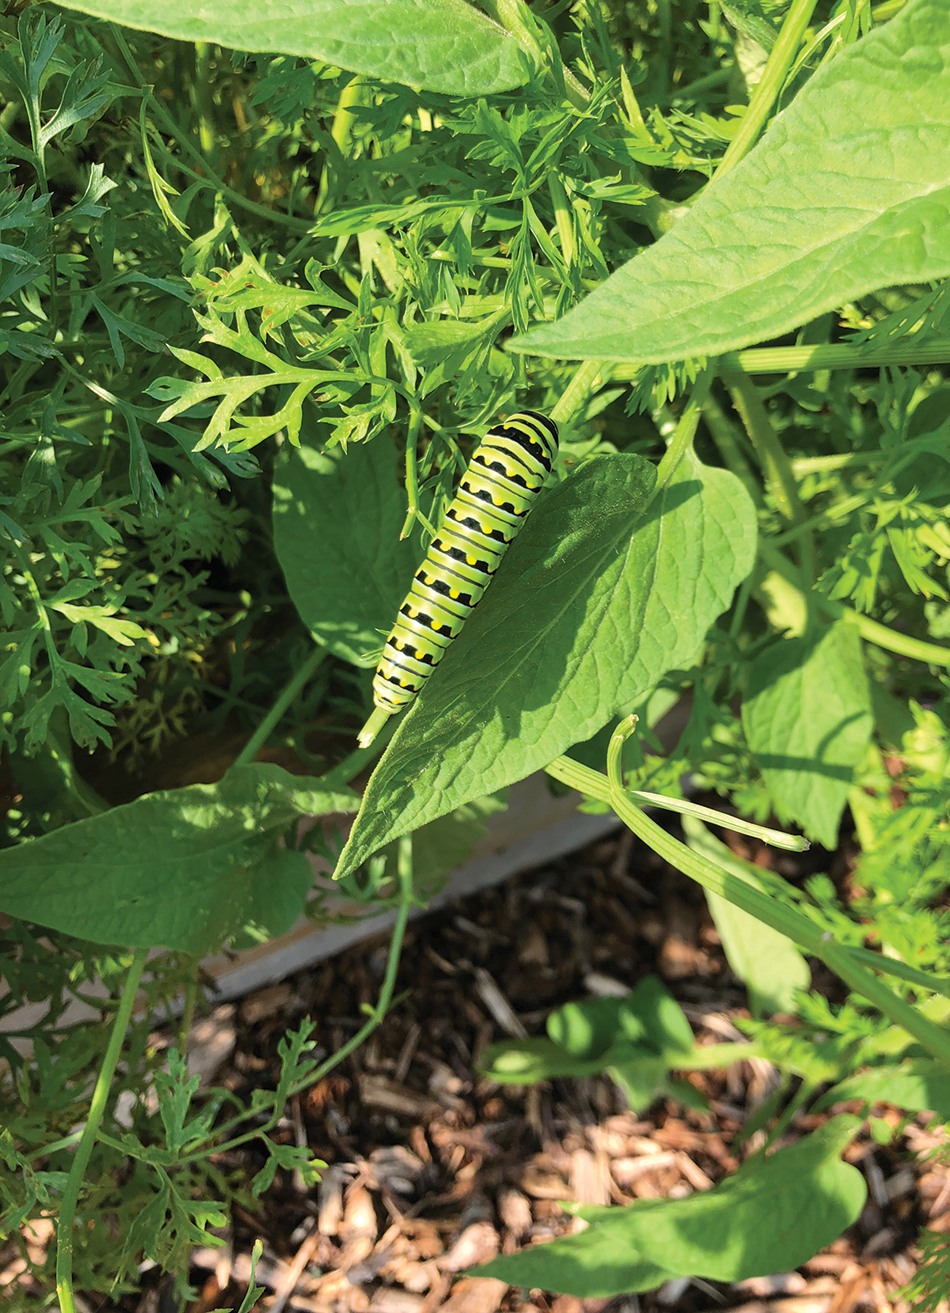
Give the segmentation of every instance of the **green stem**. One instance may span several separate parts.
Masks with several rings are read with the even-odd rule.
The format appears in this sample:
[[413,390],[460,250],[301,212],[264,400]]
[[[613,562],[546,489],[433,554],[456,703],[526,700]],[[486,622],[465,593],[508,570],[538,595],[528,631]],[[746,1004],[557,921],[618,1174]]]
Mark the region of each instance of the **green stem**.
[[299,1093],[320,1080],[355,1050],[384,1019],[392,1001],[405,932],[412,906],[416,903],[413,886],[414,859],[412,834],[401,837],[398,841],[397,858],[397,876],[399,884],[399,903],[388,954],[386,970],[376,1005],[364,1026],[334,1054],[304,1079],[291,1086],[290,1094]]
[[788,851],[803,852],[809,850],[810,844],[804,837],[774,830],[687,800],[677,799],[656,793],[627,788],[626,796],[650,806],[682,815],[689,815],[724,828],[760,839],[767,844]]
[[[299,1093],[320,1081],[362,1043],[384,1018],[391,1005],[407,923],[411,909],[416,901],[413,889],[413,862],[412,835],[406,835],[398,840],[397,875],[399,886],[399,901],[389,949],[385,974],[376,1005],[363,1027],[339,1049],[305,1077],[289,1087],[288,1097]],[[213,1152],[217,1155],[226,1153],[243,1144],[259,1137],[267,1127],[257,1127],[225,1143],[215,1145]],[[230,1128],[247,1120],[248,1113],[242,1113],[216,1129],[216,1135],[225,1134]],[[179,1161],[185,1163],[204,1159],[210,1151],[206,1149],[183,1155]],[[276,1110],[270,1125],[275,1124],[283,1110]]]
[[628,828],[672,866],[798,944],[805,951],[825,962],[842,980],[920,1042],[938,1060],[950,1069],[950,1036],[899,997],[858,962],[804,914],[774,898],[755,885],[723,869],[678,841],[628,800],[619,773],[622,744],[632,727],[629,716],[615,731],[608,754],[608,777],[561,756],[545,768],[553,777],[607,803]]
[[[512,35],[527,52],[535,58],[543,54],[543,49],[539,42],[537,33],[531,26],[534,20],[530,10],[519,0],[482,0],[482,7],[501,26]],[[585,109],[590,99],[589,94],[569,69],[563,68],[565,94],[572,105],[578,109]]]
[[795,1094],[785,1107],[769,1134],[765,1143],[759,1152],[760,1156],[764,1156],[768,1149],[779,1140],[796,1115],[806,1104],[815,1092],[816,1088],[813,1082],[804,1079]]
[[671,480],[683,455],[692,444],[702,412],[715,372],[714,368],[710,366],[699,373],[695,381],[687,404],[683,411],[666,451],[657,468],[657,480],[653,494],[654,498]]
[[203,154],[207,159],[212,156],[215,146],[215,135],[213,125],[210,89],[211,64],[210,57],[210,44],[204,41],[195,41],[195,82],[194,93],[198,124],[199,140]]
[[[835,620],[843,620],[855,625],[864,639],[888,651],[929,664],[950,668],[950,649],[902,634],[842,604],[811,589],[807,594],[821,610]],[[759,539],[759,554],[764,563],[779,574],[806,598],[799,574],[785,556],[766,540]]]
[[761,487],[741,448],[737,435],[738,428],[726,414],[714,395],[711,392],[703,406],[703,418],[716,446],[728,469],[739,478],[757,506],[761,506],[762,500]]
[[574,414],[578,411],[601,381],[605,372],[610,368],[602,362],[593,360],[581,362],[570,382],[551,410],[551,418],[560,425],[573,418]]
[[[928,335],[918,342],[918,335],[910,334],[889,345],[871,347],[842,344],[771,348],[757,348],[723,354],[717,359],[721,373],[780,374],[824,370],[837,370],[897,366],[920,366],[950,362],[950,339],[933,339]],[[637,378],[643,369],[642,362],[618,361],[610,366],[610,377],[618,381]]]
[[165,109],[141,75],[134,57],[119,27],[110,23],[112,35],[136,86],[148,97],[153,116],[161,123],[163,129],[197,165],[197,170],[188,168],[181,160],[171,157],[176,168],[192,180],[213,188],[233,203],[273,224],[277,223],[301,233],[312,231],[313,219],[300,219],[254,201],[228,186],[221,177],[211,169],[207,159],[195,148]]
[[[757,388],[746,375],[739,373],[722,375],[758,456],[768,485],[783,516],[796,526],[803,526],[807,520],[807,513],[801,502],[790,461],[776,434]],[[815,559],[814,542],[810,531],[804,529],[799,540],[800,564],[804,575],[812,582],[815,576]]]
[[193,1023],[198,991],[197,973],[198,969],[198,962],[194,961],[184,991],[184,1005],[179,1027],[179,1049],[183,1056],[187,1054],[188,1040]]
[[721,177],[737,164],[754,145],[781,92],[811,18],[817,0],[792,0],[781,30],[736,133],[725,153],[714,175],[714,179]]
[[553,172],[548,175],[548,186],[552,201],[565,269],[569,270],[574,260],[574,247],[571,211],[563,185],[557,175]]
[[848,946],[845,951],[857,962],[868,966],[884,974],[890,974],[911,984],[950,998],[950,978],[936,976],[913,967],[899,959],[892,958],[880,953],[854,946]]
[[148,950],[144,948],[135,951],[115,1017],[109,1042],[94,1088],[88,1115],[69,1174],[64,1192],[57,1225],[56,1282],[61,1313],[76,1313],[72,1278],[75,1217],[79,1194],[105,1109],[123,1043],[129,1024],[140,979],[148,957]]
[[314,649],[306,660],[283,689],[277,699],[233,763],[234,768],[251,763],[254,758],[299,692],[313,675],[327,654],[327,649],[318,647]]
[[[331,128],[331,137],[340,152],[341,156],[346,156],[352,137],[353,115],[350,110],[360,103],[363,92],[364,78],[360,75],[355,75],[345,86],[340,95]],[[318,216],[325,207],[330,187],[330,162],[327,158],[322,172],[315,209]]]
[[423,417],[421,407],[413,399],[410,403],[410,417],[406,439],[406,455],[405,478],[408,506],[406,517],[400,535],[400,541],[409,536],[413,519],[417,518],[433,539],[436,535],[436,531],[419,509],[418,468],[418,439]]

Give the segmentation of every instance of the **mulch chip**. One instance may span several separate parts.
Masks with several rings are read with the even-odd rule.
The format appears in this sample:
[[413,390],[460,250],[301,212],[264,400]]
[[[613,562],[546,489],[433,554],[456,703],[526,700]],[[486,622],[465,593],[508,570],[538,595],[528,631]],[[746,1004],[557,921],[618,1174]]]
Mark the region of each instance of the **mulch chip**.
[[[729,1285],[697,1279],[670,1282],[658,1291],[608,1301],[510,1288],[500,1281],[463,1274],[491,1257],[541,1243],[582,1226],[561,1209],[558,1201],[623,1204],[646,1198],[679,1198],[719,1183],[761,1140],[735,1145],[742,1122],[776,1088],[777,1072],[761,1059],[690,1076],[713,1110],[702,1114],[663,1100],[636,1116],[606,1076],[547,1082],[531,1087],[498,1086],[478,1073],[478,1060],[488,1043],[516,1034],[543,1034],[548,1011],[571,999],[624,992],[649,972],[660,975],[682,1005],[701,1044],[742,1038],[733,1021],[745,1015],[745,992],[727,966],[700,889],[623,835],[487,890],[409,926],[395,991],[404,996],[371,1038],[326,1078],[290,1104],[280,1133],[330,1164],[313,1191],[280,1172],[255,1213],[237,1207],[227,1250],[196,1252],[191,1279],[201,1295],[189,1313],[238,1306],[250,1275],[249,1252],[258,1237],[265,1247],[256,1280],[267,1289],[259,1308],[277,1313],[700,1313],[741,1308],[742,1313],[907,1313],[896,1293],[916,1271],[915,1239],[922,1224],[950,1231],[950,1167],[932,1156],[945,1143],[942,1129],[921,1116],[887,1149],[862,1139],[847,1154],[868,1179],[868,1202],[858,1224],[802,1268]],[[223,1011],[237,1042],[214,1080],[248,1101],[255,1086],[273,1087],[278,1075],[277,1045],[286,1028],[306,1013],[319,1021],[314,1036],[323,1054],[337,1050],[365,1020],[361,1005],[375,1002],[385,966],[387,941],[371,940]],[[219,1171],[253,1174],[263,1162],[253,1145],[215,1161]],[[117,1307],[154,1313],[154,1290]],[[800,1117],[792,1128],[803,1133],[822,1119]]]

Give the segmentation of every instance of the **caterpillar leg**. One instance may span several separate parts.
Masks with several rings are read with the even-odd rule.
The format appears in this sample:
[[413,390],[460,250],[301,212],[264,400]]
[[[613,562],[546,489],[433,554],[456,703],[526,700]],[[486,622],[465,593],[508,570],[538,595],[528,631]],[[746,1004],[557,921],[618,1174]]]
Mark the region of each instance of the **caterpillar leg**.
[[359,733],[358,742],[360,748],[365,748],[371,745],[381,729],[394,712],[377,705]]

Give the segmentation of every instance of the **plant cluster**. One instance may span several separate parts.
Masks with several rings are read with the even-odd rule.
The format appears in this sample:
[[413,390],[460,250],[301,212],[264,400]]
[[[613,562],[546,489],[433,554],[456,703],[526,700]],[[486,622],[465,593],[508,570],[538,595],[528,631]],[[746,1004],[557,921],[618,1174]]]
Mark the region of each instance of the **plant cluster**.
[[[507,1082],[608,1069],[634,1106],[696,1094],[676,1073],[757,1053],[781,1069],[782,1088],[758,1116],[768,1144],[707,1195],[582,1213],[588,1229],[479,1271],[585,1296],[649,1289],[676,1275],[732,1280],[801,1263],[855,1220],[865,1199],[860,1177],[839,1155],[856,1134],[892,1135],[888,1122],[828,1110],[850,1099],[950,1118],[947,911],[950,780],[950,421],[947,185],[950,13],[945,0],[659,3],[337,4],[292,22],[278,2],[190,7],[89,0],[61,15],[37,6],[4,21],[0,63],[0,345],[4,358],[0,452],[0,766],[6,1014],[25,1000],[49,1002],[44,1020],[7,1035],[0,1196],[7,1233],[52,1215],[58,1244],[33,1279],[70,1313],[77,1290],[127,1292],[144,1258],[175,1272],[184,1294],[188,1246],[209,1243],[233,1199],[250,1208],[280,1172],[320,1169],[276,1132],[286,1098],[329,1071],[386,1013],[408,909],[466,852],[509,785],[537,769],[584,792],[703,886],[731,965],[749,992],[748,1042],[698,1050],[672,997],[648,978],[626,1000],[572,1004],[549,1019],[548,1038],[495,1048],[486,1070]],[[350,1045],[316,1065],[307,1025],[286,1040],[281,1085],[244,1109],[150,1050],[135,991],[155,1009],[184,988],[186,1040],[202,953],[280,935],[302,914],[332,916],[330,881],[314,882],[315,853],[357,909],[397,908],[397,925],[380,1000]],[[550,414],[562,432],[556,469],[489,590],[410,710],[366,748],[352,742],[371,705],[371,666],[479,437],[500,417],[527,407]],[[847,897],[822,873],[799,885],[740,859],[707,829],[723,817],[681,799],[685,776],[722,797],[731,827],[792,846],[764,824],[773,819],[832,852],[854,832],[860,850]],[[160,754],[197,734],[228,743],[220,770],[168,777]],[[217,1169],[214,1156],[255,1140],[266,1161],[249,1190]],[[936,1308],[946,1248],[928,1237],[914,1297]],[[97,978],[108,987],[98,1026],[70,1023],[66,1003]],[[652,728],[684,696],[691,712],[680,742],[664,753]],[[815,958],[844,982],[843,1003],[808,990]],[[683,812],[683,843],[650,819],[644,804]],[[826,1119],[794,1145],[783,1140],[803,1109]],[[329,818],[359,811],[345,844]],[[133,772],[122,789],[106,769],[110,756]],[[348,785],[373,765],[362,801]]]

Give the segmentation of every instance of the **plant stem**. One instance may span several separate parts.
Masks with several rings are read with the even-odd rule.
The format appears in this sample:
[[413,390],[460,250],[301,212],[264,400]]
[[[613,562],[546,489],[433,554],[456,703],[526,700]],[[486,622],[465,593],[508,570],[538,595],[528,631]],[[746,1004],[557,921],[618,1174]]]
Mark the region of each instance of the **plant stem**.
[[187,1059],[187,1051],[188,1039],[192,1026],[197,998],[198,986],[197,981],[198,961],[192,961],[191,971],[184,992],[183,1009],[179,1027],[179,1050]]
[[398,839],[397,860],[397,876],[399,884],[399,902],[391,939],[384,978],[376,1005],[364,1026],[336,1052],[304,1079],[291,1086],[291,1094],[299,1093],[321,1079],[362,1043],[384,1018],[389,1009],[392,1000],[405,932],[412,906],[416,902],[413,885],[413,839],[411,833]]
[[608,753],[608,777],[561,756],[545,768],[553,777],[607,803],[629,829],[678,870],[792,940],[809,953],[825,962],[842,980],[920,1042],[938,1060],[950,1069],[950,1036],[898,996],[859,963],[806,915],[774,898],[759,887],[722,868],[682,844],[630,802],[622,786],[619,767],[623,741],[632,729],[630,716],[615,731]]
[[212,156],[215,146],[215,134],[213,124],[210,88],[211,67],[209,42],[196,41],[194,49],[195,53],[195,78],[194,95],[196,115],[198,122],[199,140],[203,154],[207,159]]
[[799,1088],[783,1110],[772,1129],[769,1133],[765,1143],[758,1152],[762,1157],[770,1147],[778,1141],[799,1111],[804,1107],[817,1090],[813,1082],[803,1079]]
[[757,838],[770,845],[788,851],[802,852],[809,850],[810,844],[804,837],[774,830],[687,800],[677,799],[656,793],[627,788],[625,795],[644,804],[683,815],[689,815],[716,825]]
[[657,480],[653,494],[653,498],[670,482],[685,451],[690,447],[695,435],[704,404],[716,371],[710,366],[699,373],[693,385],[688,402],[678,422],[666,451],[657,468]]
[[[744,373],[749,375],[794,373],[806,371],[849,369],[896,366],[921,366],[950,362],[950,339],[909,334],[889,345],[868,347],[863,345],[834,344],[773,348],[757,348],[725,353],[717,359],[722,374]],[[610,366],[610,377],[618,381],[637,377],[643,367],[641,362],[617,361]]]
[[[855,624],[864,639],[888,651],[929,664],[950,668],[950,649],[899,633],[831,598],[811,590],[807,594],[821,610],[834,619]],[[762,560],[802,594],[806,596],[800,577],[791,562],[767,540],[759,539],[759,554]]]
[[282,690],[277,699],[233,763],[233,767],[249,764],[263,745],[291,703],[303,687],[312,676],[328,653],[326,648],[316,647]]
[[781,30],[736,133],[729,145],[714,175],[714,179],[721,177],[737,164],[754,145],[780,94],[814,10],[817,0],[792,0]]
[[558,424],[564,423],[573,417],[600,382],[603,374],[609,367],[599,361],[589,360],[581,363],[575,372],[570,382],[551,410],[551,418]]
[[[482,8],[501,26],[513,36],[526,51],[536,59],[544,53],[537,36],[531,25],[535,21],[529,8],[518,0],[482,0]],[[562,68],[565,94],[572,105],[578,109],[585,109],[591,97],[574,75],[566,68]]]
[[105,1109],[122,1046],[129,1024],[139,982],[148,957],[148,949],[140,948],[134,954],[116,1013],[109,1042],[94,1088],[88,1115],[68,1177],[57,1223],[56,1284],[61,1313],[77,1313],[72,1280],[74,1223],[79,1194]]
[[[399,883],[399,901],[389,949],[385,974],[376,1005],[365,1024],[344,1045],[306,1076],[289,1087],[288,1097],[300,1093],[322,1079],[362,1043],[384,1018],[391,1005],[405,932],[412,906],[416,901],[413,888],[413,864],[412,835],[406,835],[398,840],[397,875]],[[261,1127],[256,1128],[224,1143],[215,1145],[213,1150],[214,1154],[222,1154],[260,1136]],[[242,1113],[216,1129],[216,1134],[225,1134],[229,1128],[247,1120],[249,1113]],[[178,1162],[185,1163],[202,1159],[212,1150],[207,1149],[183,1155]]]
[[278,223],[299,232],[311,232],[313,225],[313,219],[300,219],[254,201],[228,186],[210,167],[208,162],[186,137],[141,76],[136,61],[119,27],[110,23],[111,33],[135,84],[149,99],[154,117],[161,122],[164,131],[176,141],[184,152],[194,160],[199,170],[190,169],[179,159],[173,159],[175,167],[190,178],[218,191],[231,202],[272,223]]
[[555,214],[556,224],[561,245],[561,252],[566,272],[574,261],[574,247],[571,211],[563,185],[558,175],[553,172],[548,175],[548,186]]
[[901,960],[880,953],[854,946],[848,946],[845,950],[856,962],[866,965],[884,974],[890,974],[911,984],[950,998],[950,978],[936,976],[913,967]]
[[[356,74],[346,85],[340,94],[331,129],[331,137],[341,154],[345,158],[352,136],[353,116],[350,109],[360,103],[363,92],[364,82],[363,76]],[[327,158],[322,172],[315,209],[318,216],[325,207],[330,187],[330,162]]]
[[745,374],[735,373],[723,376],[758,456],[768,485],[782,514],[797,527],[802,529],[799,538],[800,565],[804,576],[812,583],[815,577],[815,554],[813,536],[805,526],[808,516],[799,496],[796,482],[789,459],[776,434],[757,388]]
[[760,484],[741,448],[737,436],[738,428],[725,413],[715,396],[711,393],[707,398],[703,407],[703,418],[717,448],[728,469],[743,483],[757,507],[761,507],[762,493]]
[[435,537],[436,531],[419,509],[418,470],[418,438],[422,423],[422,410],[414,398],[410,403],[410,417],[406,436],[405,479],[408,502],[407,514],[400,535],[400,541],[409,536],[413,519],[418,518],[431,537]]

